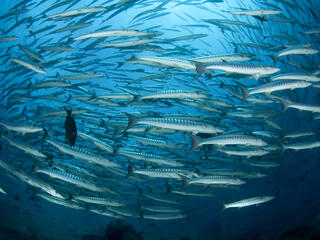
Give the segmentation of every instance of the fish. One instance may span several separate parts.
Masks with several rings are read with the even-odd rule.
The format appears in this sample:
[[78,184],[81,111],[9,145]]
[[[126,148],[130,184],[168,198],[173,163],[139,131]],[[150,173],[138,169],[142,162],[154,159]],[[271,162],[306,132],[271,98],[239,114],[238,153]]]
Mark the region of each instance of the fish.
[[103,38],[110,37],[136,37],[149,36],[162,34],[159,32],[142,32],[135,30],[107,30],[109,31],[104,31],[98,32],[82,35],[78,37],[74,38],[74,40],[81,40],[91,38],[98,38],[105,37]]
[[165,90],[167,91],[162,91],[139,97],[139,100],[158,99],[176,99],[183,98],[181,99],[188,98],[195,99],[202,98],[206,98],[207,96],[200,91],[190,92],[192,91],[178,90]]
[[18,40],[18,37],[14,36],[8,36],[4,37],[4,36],[0,38],[0,43],[13,41]]
[[11,145],[25,152],[26,153],[36,157],[42,158],[46,158],[48,157],[37,149],[31,146],[30,145],[20,141],[16,139],[14,139],[8,136],[0,136],[4,139]]
[[108,143],[104,142],[101,140],[93,136],[82,132],[78,132],[78,136],[80,136],[80,137],[90,141],[95,145],[101,149],[104,150],[109,151],[107,152],[112,153],[114,152],[114,148],[110,145]]
[[168,178],[182,180],[181,176],[189,178],[196,177],[198,176],[198,174],[190,172],[186,170],[173,168],[162,168],[142,169],[137,169],[132,165],[134,164],[129,163],[129,165],[127,177],[128,177],[134,174],[139,174],[151,177],[152,178]]
[[83,188],[96,192],[104,192],[104,189],[80,177],[73,175],[69,173],[63,172],[49,168],[38,168],[36,165],[32,171],[34,173],[42,173],[47,175],[51,177],[51,178],[55,178],[66,182],[71,183]]
[[272,77],[271,79],[272,81],[283,80],[301,80],[309,82],[320,82],[320,77],[317,76],[312,74],[294,73],[285,73],[283,74],[277,75]]
[[215,176],[207,175],[209,176],[205,176],[195,177],[188,180],[185,180],[184,185],[185,186],[187,186],[193,184],[216,185],[241,185],[246,183],[246,182],[238,178],[231,177],[225,176]]
[[64,206],[65,207],[74,209],[79,210],[83,210],[86,208],[81,206],[71,201],[66,200],[52,196],[45,194],[40,193],[36,193],[36,196],[40,198],[42,198],[52,203],[53,203]]
[[65,199],[64,198],[57,190],[47,183],[43,181],[39,178],[36,178],[35,176],[27,174],[26,173],[21,171],[21,170],[16,169],[12,166],[1,159],[0,160],[0,167],[7,171],[9,173],[16,177],[22,181],[36,188],[38,188],[47,193],[51,196],[61,199]]
[[274,61],[274,63],[276,63],[278,58],[282,56],[295,55],[307,55],[318,54],[319,52],[318,50],[307,47],[303,47],[297,46],[298,47],[293,47],[285,49],[286,50],[281,51],[275,55],[270,55],[270,56]]
[[221,146],[228,145],[239,145],[254,146],[258,146],[262,147],[267,145],[267,143],[263,140],[252,135],[240,134],[224,134],[226,135],[215,136],[210,138],[204,139],[202,139],[196,136],[192,135],[190,135],[190,136],[192,140],[192,147],[190,151],[190,153],[197,149],[199,147],[203,145],[208,145],[208,144]]
[[32,125],[17,125],[8,123],[1,121],[0,120],[0,125],[4,127],[8,130],[9,130],[22,133],[23,135],[27,133],[35,133],[43,131],[43,127],[40,127]]
[[8,194],[0,187],[0,192],[6,195]]
[[106,206],[120,207],[125,205],[124,204],[118,201],[117,201],[110,199],[97,197],[87,196],[72,196],[72,199],[78,201],[84,202],[86,203],[90,203]]
[[304,81],[298,80],[288,80],[285,79],[281,80],[273,81],[260,86],[259,86],[255,88],[249,89],[249,92],[244,86],[239,84],[239,85],[243,93],[243,101],[246,101],[249,96],[254,94],[261,93],[270,93],[275,91],[286,90],[291,90],[299,88],[304,88],[308,87],[312,85],[312,83]]
[[83,14],[94,13],[101,12],[106,10],[106,8],[105,8],[99,7],[101,8],[86,8],[73,10],[65,12],[52,15],[46,16],[49,18],[58,18],[67,17],[71,17]]
[[[224,64],[213,64],[206,67],[205,68],[205,69],[209,69],[220,70],[224,71],[228,74],[235,73],[239,74],[248,75],[253,78],[257,80],[261,77],[268,76],[275,73],[280,71],[280,68],[273,67],[269,66],[261,66],[245,64],[226,63]],[[201,69],[201,64],[200,67]]]
[[74,118],[70,115],[72,114],[72,110],[73,109],[69,110],[65,108],[65,110],[67,114],[67,116],[65,120],[65,136],[69,145],[74,147],[77,135],[77,129],[76,124]]
[[119,155],[124,156],[130,159],[138,160],[151,163],[155,163],[159,165],[167,165],[173,167],[181,167],[185,165],[177,161],[158,155],[150,153],[147,153],[139,151],[129,148],[118,148],[117,152],[115,152]]
[[241,208],[254,205],[259,205],[259,204],[267,202],[272,200],[276,197],[272,196],[263,196],[259,197],[256,197],[245,199],[235,202],[227,204],[224,204],[224,209],[231,208]]
[[70,146],[70,145],[55,141],[55,140],[46,138],[46,142],[56,147],[60,151],[73,156],[80,159],[106,167],[118,167],[120,166],[116,163],[112,162],[108,159],[85,150],[85,149],[78,148],[77,146]]
[[160,214],[149,214],[143,215],[143,219],[160,220],[172,220],[185,218],[188,215],[181,213],[180,214],[178,213],[173,214],[169,213],[162,213]]
[[29,62],[15,58],[10,58],[10,61],[14,62],[23,66],[24,67],[39,73],[43,74],[47,74],[48,73],[39,67]]
[[292,149],[293,150],[300,150],[316,148],[320,147],[320,141],[317,141],[313,142],[302,142],[290,144],[284,144],[283,146],[284,150]]
[[250,10],[234,11],[229,11],[230,14],[237,15],[253,16],[257,16],[272,15],[276,15],[281,13],[281,11],[279,10],[268,9],[265,9],[261,10]]
[[136,117],[130,114],[126,113],[129,119],[128,127],[124,130],[127,131],[133,126],[139,124],[145,124],[160,128],[164,128],[195,133],[193,134],[200,133],[222,133],[223,129],[214,126],[210,124],[202,123],[204,122],[190,120],[186,119],[168,118],[154,118],[136,119]]

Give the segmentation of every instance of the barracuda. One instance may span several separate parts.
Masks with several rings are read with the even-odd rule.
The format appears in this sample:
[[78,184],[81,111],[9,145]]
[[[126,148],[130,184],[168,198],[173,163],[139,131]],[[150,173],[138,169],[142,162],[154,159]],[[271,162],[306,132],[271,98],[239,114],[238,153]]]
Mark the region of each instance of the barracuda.
[[65,80],[80,80],[89,79],[100,78],[104,76],[103,74],[88,74],[72,75],[63,75],[57,74],[57,77]]
[[38,193],[37,192],[36,196],[44,199],[48,201],[56,204],[61,205],[65,207],[72,208],[78,210],[82,210],[86,208],[82,207],[75,203],[71,201],[65,200],[59,198],[53,197],[49,195]]
[[93,13],[101,12],[106,10],[106,8],[86,8],[82,9],[72,10],[70,11],[53,15],[48,16],[48,18],[69,17],[80,15],[82,14]]
[[132,159],[137,160],[154,163],[161,165],[166,165],[174,167],[181,167],[185,165],[171,159],[165,158],[164,158],[161,156],[149,153],[145,153],[136,151],[134,151],[131,149],[119,148],[117,152],[118,155],[125,156]]
[[193,184],[216,185],[221,185],[219,184],[226,185],[241,185],[246,183],[246,182],[238,178],[223,176],[212,176],[208,175],[210,176],[204,176],[200,177],[192,178],[189,180],[185,180],[184,185],[185,186]]
[[162,214],[143,215],[143,219],[161,220],[172,220],[184,218],[188,215],[181,213],[182,214],[175,213],[177,214],[166,214],[162,213]]
[[199,175],[195,173],[185,170],[181,169],[165,168],[160,168],[140,169],[135,169],[133,165],[129,162],[128,172],[127,176],[130,176],[134,174],[139,174],[148,176],[154,178],[169,178],[181,180],[182,178],[182,176],[187,178],[198,177]]
[[119,207],[124,206],[124,204],[118,201],[113,200],[105,198],[101,198],[89,196],[72,196],[72,199],[81,201],[83,202],[96,204],[108,206]]
[[105,31],[92,33],[83,35],[73,39],[75,40],[79,40],[91,38],[98,38],[105,37],[103,38],[110,37],[138,37],[155,35],[159,35],[161,33],[157,32],[142,32],[134,30],[108,30],[110,31]]
[[31,63],[21,60],[20,60],[16,58],[12,58],[10,59],[13,63],[14,62],[21,65],[26,68],[30,69],[36,72],[44,74],[47,74],[44,70],[37,66]]
[[110,153],[113,153],[114,151],[113,147],[105,142],[104,142],[101,140],[91,135],[86,134],[82,132],[78,132],[78,136],[79,136],[85,139],[90,141],[95,145],[100,148],[100,149],[105,150]]
[[290,144],[286,144],[283,146],[284,150],[290,149],[295,150],[300,150],[316,148],[320,147],[320,141],[317,141],[313,142],[303,142]]
[[9,144],[25,152],[26,153],[30,154],[37,157],[43,158],[47,158],[47,156],[36,149],[27,144],[21,142],[15,139],[13,139],[8,136],[1,136],[1,137],[9,142]]
[[89,211],[97,214],[110,217],[118,219],[123,219],[124,217],[114,213],[110,211],[98,209],[90,209]]
[[133,47],[149,43],[155,42],[161,40],[159,39],[143,39],[141,40],[135,40],[123,42],[107,43],[99,44],[102,46],[107,47],[122,48]]
[[178,213],[183,212],[179,209],[170,207],[156,206],[142,206],[141,208],[145,210],[147,210],[153,212],[170,213]]
[[64,199],[64,197],[60,194],[51,186],[45,182],[38,178],[32,175],[29,175],[21,171],[19,171],[12,166],[8,164],[0,159],[0,166],[8,172],[22,181],[36,188],[38,188],[45,192],[46,192],[52,196],[62,199]]
[[307,47],[303,47],[298,46],[294,47],[288,48],[284,50],[279,52],[279,53],[275,55],[271,55],[271,57],[274,61],[274,63],[276,63],[278,58],[282,56],[295,55],[310,55],[319,53],[319,51],[318,50]]
[[14,125],[0,121],[0,125],[5,127],[7,129],[12,131],[19,132],[23,134],[30,133],[34,133],[42,131],[44,129],[41,127],[39,127],[31,125]]
[[280,164],[276,162],[266,161],[252,161],[244,160],[243,162],[251,166],[258,167],[268,168],[279,167],[280,165]]
[[243,101],[244,101],[251,95],[259,93],[270,93],[275,91],[286,90],[290,89],[291,90],[299,88],[304,88],[308,87],[312,85],[312,83],[304,81],[294,80],[277,80],[279,81],[274,81],[255,88],[249,89],[249,91],[241,84],[239,84],[240,87],[243,93]]
[[263,156],[269,153],[268,151],[262,149],[248,150],[240,150],[230,149],[226,149],[222,148],[224,149],[219,149],[217,150],[225,153],[229,155],[244,156],[242,157],[250,158],[256,156]]
[[296,73],[287,73],[283,74],[277,75],[271,78],[272,81],[281,80],[285,79],[288,80],[301,80],[309,82],[320,82],[320,77],[319,77],[315,75],[308,74]]
[[51,32],[50,33],[50,34],[55,33],[57,33],[67,31],[71,31],[87,27],[91,26],[93,24],[86,23],[88,24],[77,24],[70,26],[60,28],[55,30]]
[[175,143],[170,143],[165,140],[152,138],[142,137],[140,136],[130,135],[130,137],[143,144],[160,147],[163,148],[177,149],[181,149],[184,147],[179,144]]
[[82,178],[68,173],[48,168],[38,169],[36,166],[33,170],[33,173],[42,173],[48,175],[53,178],[59,179],[63,181],[71,183],[83,188],[93,191],[98,192],[104,192],[104,189],[94,184],[89,182]]
[[74,146],[70,146],[66,144],[52,140],[48,139],[46,141],[57,148],[62,152],[66,153],[75,157],[75,158],[79,158],[105,167],[119,167],[119,165],[103,157],[96,155],[78,147]]
[[204,64],[220,62],[240,62],[252,60],[251,59],[253,55],[252,54],[242,53],[238,53],[236,54],[219,55],[213,56],[209,56],[194,58],[190,59],[190,61],[195,62],[204,63]]
[[252,10],[236,11],[230,11],[228,12],[234,15],[238,15],[255,16],[272,15],[276,15],[281,13],[281,11],[277,10],[268,9],[265,9],[261,10]]
[[284,135],[283,138],[295,138],[309,136],[315,135],[315,133],[311,131],[294,131],[296,132],[291,132]]
[[229,63],[227,64],[216,64],[205,67],[207,69],[221,70],[226,72],[228,74],[234,73],[246,75],[249,75],[254,78],[258,80],[261,77],[268,76],[277,72],[281,70],[278,68],[267,66],[261,66],[245,64],[235,64]]
[[156,127],[171,129],[181,131],[191,132],[195,134],[198,133],[219,133],[223,132],[223,130],[210,124],[205,123],[203,122],[190,120],[186,119],[168,118],[148,118],[140,119],[136,120],[136,117],[130,114],[126,114],[129,118],[128,128],[124,130],[126,131],[134,125],[141,124],[145,124],[150,125]]
[[18,40],[18,37],[14,36],[6,36],[8,37],[4,37],[0,38],[0,43],[4,42],[15,41],[13,40]]
[[6,195],[8,194],[0,187],[0,192]]
[[276,197],[272,196],[263,196],[261,197],[256,197],[245,199],[235,202],[227,204],[224,204],[224,209],[231,208],[240,208],[249,206],[256,205],[270,201],[274,199]]
[[165,90],[167,91],[162,91],[147,95],[143,96],[139,98],[140,100],[155,99],[179,99],[189,98],[193,99],[204,98],[208,97],[206,95],[201,92],[203,91],[197,91],[193,92],[184,90]]
[[182,69],[196,71],[196,66],[194,63],[187,61],[175,59],[166,58],[162,57],[138,57],[132,56],[131,60],[130,58],[128,62],[128,63],[132,63],[135,61],[139,61],[136,63],[161,67],[172,68]]
[[281,103],[283,107],[283,111],[285,111],[289,108],[292,108],[297,109],[301,111],[306,111],[316,113],[320,113],[320,106],[316,105],[307,104],[303,103],[297,103],[290,101],[281,101]]
[[170,190],[170,193],[173,193],[185,196],[189,196],[202,197],[214,197],[214,195],[209,193],[188,192],[184,191],[176,190]]
[[192,152],[199,147],[203,145],[209,145],[207,144],[214,145],[221,145],[219,146],[228,145],[237,145],[258,146],[266,146],[267,144],[266,142],[252,135],[236,134],[227,134],[225,135],[217,136],[205,139],[202,140],[201,138],[191,135],[192,143],[192,147],[190,151],[190,153]]
[[44,60],[40,55],[26,47],[20,44],[18,44],[18,47],[28,55],[29,57],[34,59],[40,62],[44,61]]

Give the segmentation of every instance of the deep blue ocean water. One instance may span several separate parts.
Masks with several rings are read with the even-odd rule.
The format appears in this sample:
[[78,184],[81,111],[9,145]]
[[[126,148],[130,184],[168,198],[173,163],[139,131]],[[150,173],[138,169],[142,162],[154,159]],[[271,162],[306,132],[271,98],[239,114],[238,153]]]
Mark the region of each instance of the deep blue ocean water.
[[[267,103],[243,101],[238,82],[251,89],[270,82],[270,78],[279,74],[298,73],[317,77],[320,65],[318,53],[279,56],[276,63],[270,56],[293,47],[319,50],[319,3],[315,0],[208,1],[203,0],[173,1],[99,1],[80,0],[54,1],[48,0],[30,1],[2,0],[0,4],[0,28],[1,122],[13,125],[30,125],[43,127],[45,131],[23,134],[0,125],[1,152],[0,160],[11,166],[14,171],[47,183],[63,196],[66,202],[71,202],[84,208],[79,210],[56,204],[39,197],[44,191],[28,184],[28,177],[22,178],[2,167],[0,171],[0,186],[7,194],[0,193],[0,239],[80,239],[89,234],[104,236],[108,224],[117,218],[100,215],[89,210],[98,209],[101,213],[109,208],[91,203],[75,202],[73,198],[78,195],[110,198],[124,203],[122,208],[136,215],[131,217],[118,214],[146,239],[294,239],[280,237],[285,232],[303,225],[309,228],[312,235],[320,238],[319,230],[320,170],[319,147],[297,150],[285,149],[291,143],[319,142],[319,82],[313,81],[309,87],[274,91],[273,95],[297,103],[313,105],[315,110],[301,110],[291,107],[284,111],[282,105],[269,94],[256,94],[249,97],[271,101]],[[217,126],[227,133],[253,135],[266,141],[271,150],[262,157],[237,156],[224,153],[225,147],[213,145],[201,146],[191,154],[191,131],[161,132],[165,128],[153,127],[134,133],[127,131],[128,117],[125,113],[135,114],[137,119],[167,117],[192,120]],[[247,181],[242,185],[184,185],[191,179],[165,179],[134,174],[133,179],[126,177],[129,158],[120,154],[122,148],[155,154],[184,164],[181,168],[205,177],[211,170],[220,169],[246,172],[238,178]],[[72,109],[78,132],[84,132],[108,143],[117,150],[111,154],[77,135],[76,146],[109,159],[118,164],[122,174],[115,174],[108,169],[60,151],[46,141],[49,137],[65,144],[65,108]],[[196,77],[196,67],[206,67],[211,64],[194,64],[193,58],[237,53],[251,54],[250,60],[238,63],[280,68],[279,72],[255,79],[255,75],[219,74],[225,72],[203,73]],[[95,177],[78,172],[79,176],[101,186],[113,189],[116,193],[99,193],[85,189],[71,183],[32,172],[36,168],[53,168],[58,164],[67,163],[91,172]],[[169,89],[201,92],[207,96],[202,99],[175,98],[140,100],[142,96]],[[173,220],[151,220],[144,217],[156,213],[143,210],[143,206],[161,206],[178,208],[185,217]],[[74,39],[85,34],[110,30],[136,30],[151,35],[142,37],[121,36],[80,40]],[[274,196],[270,202],[241,208],[222,209],[224,204],[259,196]],[[162,57],[173,61],[182,60],[192,65],[194,69],[151,64],[142,61],[143,57]],[[160,139],[182,145],[181,149],[164,148],[136,142],[134,135]],[[5,136],[26,144],[45,154],[47,158],[36,157],[10,144]],[[154,42],[128,47],[105,47],[100,44],[155,38]],[[51,16],[75,9],[106,8],[93,14],[81,14],[65,18]],[[138,161],[130,158],[136,169],[170,168],[170,166],[148,161]],[[249,16],[233,14],[229,11],[262,10],[279,10],[280,14]],[[70,84],[70,86],[37,88],[37,84],[52,80]],[[168,190],[212,194],[212,197],[186,196],[173,193]],[[12,60],[19,59],[45,70],[44,75]],[[246,161],[278,163],[278,167],[260,167],[249,165]],[[82,28],[60,32],[51,31],[78,24],[89,24]],[[155,201],[145,196],[149,194],[177,202],[172,204]],[[79,80],[66,77],[97,73],[100,76]],[[284,136],[296,131],[313,135],[290,138]],[[115,93],[129,96],[129,100],[102,96]],[[250,117],[230,116],[233,112],[254,112]],[[238,144],[229,147],[234,150],[254,149],[250,146]],[[37,60],[23,51],[23,46],[35,53],[43,59]],[[264,131],[277,137],[254,135],[254,131]],[[167,75],[147,80],[140,79],[157,74]],[[249,173],[261,173],[264,177],[248,177]],[[1,39],[11,36],[17,38],[6,41]],[[69,47],[53,50],[45,47]],[[198,133],[198,138],[203,140],[207,137]],[[70,168],[58,168],[70,173]],[[266,147],[254,147],[260,151]],[[221,163],[221,158],[230,161]],[[222,23],[218,20],[234,21]],[[227,60],[219,64],[230,64]],[[302,238],[295,232],[297,239]],[[315,33],[307,33],[313,29]]]

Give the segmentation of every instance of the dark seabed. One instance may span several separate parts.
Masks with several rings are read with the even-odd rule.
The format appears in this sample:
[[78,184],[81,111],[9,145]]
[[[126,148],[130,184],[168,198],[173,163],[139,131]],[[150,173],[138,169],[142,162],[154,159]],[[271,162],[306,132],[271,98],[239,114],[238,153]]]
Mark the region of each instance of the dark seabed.
[[91,240],[136,239],[140,240],[301,239],[320,239],[320,216],[319,211],[320,191],[320,137],[320,64],[319,60],[320,10],[318,0],[250,0],[246,1],[224,0],[60,0],[2,0],[0,4],[0,74],[1,78],[0,135],[0,239],[17,240]]

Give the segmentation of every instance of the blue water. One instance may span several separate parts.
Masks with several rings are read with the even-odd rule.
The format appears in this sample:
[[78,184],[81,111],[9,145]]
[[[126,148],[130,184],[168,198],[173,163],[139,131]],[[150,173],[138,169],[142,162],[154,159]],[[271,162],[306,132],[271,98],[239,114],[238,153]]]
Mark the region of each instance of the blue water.
[[[304,224],[313,229],[313,235],[319,232],[319,207],[320,193],[319,148],[296,150],[281,149],[287,144],[319,141],[319,113],[289,108],[285,112],[279,102],[263,103],[244,102],[231,94],[229,90],[243,96],[236,82],[244,84],[247,88],[256,87],[271,81],[268,76],[256,79],[251,76],[202,74],[195,79],[196,71],[165,66],[155,66],[129,62],[135,57],[160,57],[186,61],[198,57],[239,53],[249,53],[253,56],[251,60],[238,64],[253,64],[257,66],[272,66],[282,69],[276,74],[293,73],[312,74],[320,70],[319,54],[281,56],[275,64],[271,57],[286,48],[306,44],[308,48],[319,50],[319,33],[307,34],[306,30],[319,29],[319,5],[316,0],[300,1],[296,0],[274,1],[211,1],[207,0],[171,1],[92,1],[86,0],[62,1],[44,0],[23,2],[4,0],[0,2],[0,38],[15,36],[16,40],[0,42],[1,105],[0,109],[1,121],[15,125],[29,124],[46,128],[50,137],[66,143],[64,122],[67,113],[51,116],[45,112],[64,111],[64,107],[85,112],[73,114],[78,130],[94,136],[107,142],[116,149],[133,148],[140,152],[152,153],[186,164],[177,168],[199,173],[214,169],[232,169],[249,173],[260,173],[266,176],[259,178],[244,178],[246,183],[237,187],[196,185],[183,187],[183,180],[168,179],[168,185],[174,190],[213,194],[214,197],[184,196],[168,192],[166,179],[146,177],[138,174],[133,175],[142,181],[125,177],[128,167],[128,159],[117,152],[110,154],[77,135],[76,146],[105,157],[118,164],[123,173],[122,177],[94,164],[83,161],[61,152],[43,139],[44,131],[24,134],[1,127],[0,135],[10,137],[31,146],[53,159],[36,158],[20,150],[1,137],[1,160],[17,171],[41,180],[52,186],[68,200],[77,195],[88,195],[98,197],[110,197],[125,203],[124,209],[134,212],[138,217],[123,217],[122,221],[128,223],[146,239],[280,239],[281,234]],[[0,193],[0,239],[80,239],[89,234],[104,236],[107,226],[114,218],[90,212],[92,208],[107,209],[96,205],[79,203],[84,209],[76,210],[49,202],[36,195],[46,193],[21,180],[4,168],[0,168],[0,186],[7,194]],[[244,132],[265,131],[274,134],[277,138],[259,137],[277,149],[264,156],[248,158],[225,154],[218,146],[202,146],[190,154],[191,140],[187,132],[157,133],[147,130],[133,135],[162,139],[183,145],[182,149],[166,149],[142,144],[134,140],[131,133],[124,133],[129,119],[124,113],[141,114],[141,118],[167,116],[192,117],[204,122],[216,125],[226,131]],[[99,185],[116,189],[117,195],[106,193],[98,194],[63,181],[51,178],[41,173],[31,173],[35,166],[52,168],[52,161],[72,163],[98,176],[94,181]],[[116,37],[82,40],[73,39],[89,33],[108,30],[137,30],[143,32],[161,32],[149,38],[158,38],[154,42],[129,48],[107,48],[99,44],[142,39],[135,37]],[[195,100],[191,103],[216,109],[211,110],[183,104],[182,99],[170,99],[147,101],[139,100],[141,96],[168,89],[195,91],[201,90],[208,97],[204,100]],[[275,93],[294,102],[320,106],[319,83],[313,81],[311,87],[285,90]],[[177,207],[186,217],[174,220],[153,220],[140,218],[142,205]],[[272,201],[248,207],[223,209],[223,204],[259,196],[275,196]],[[247,118],[229,116],[231,112],[240,111],[243,107],[251,111],[275,112],[274,116],[269,117],[279,128],[269,125],[265,119],[254,116]],[[90,15],[85,14],[63,19],[51,18],[51,15],[90,7],[103,7],[107,10]],[[263,9],[279,10],[282,14],[266,16],[263,20],[250,16],[233,15],[227,11],[258,10]],[[54,80],[75,84],[74,87],[51,87],[35,89],[31,86],[49,80]],[[114,93],[136,95],[138,100],[108,99],[99,103],[100,96]],[[258,161],[272,161],[280,165],[273,168],[254,167],[247,164],[247,160]],[[136,168],[164,168],[169,166],[130,159]],[[13,57],[41,67],[46,73],[39,73],[14,62]],[[100,74],[102,77],[80,80],[64,80],[62,76],[73,76],[83,74]],[[79,23],[92,24],[86,27],[70,31],[50,33],[54,30]],[[283,136],[294,131],[312,131],[314,135],[289,139]],[[168,200],[175,200],[177,204],[167,204],[145,198],[144,194],[152,194]],[[23,45],[41,56],[44,61],[39,62],[25,53],[18,45]],[[134,81],[154,74],[171,74],[164,78],[139,81]],[[57,45],[73,48],[68,51],[52,51],[43,48]],[[211,24],[207,19],[222,19],[242,22]],[[244,43],[267,44],[265,49],[240,45]],[[171,39],[195,34],[203,34],[190,39],[175,41]],[[217,162],[209,157],[230,160],[232,164]],[[251,97],[270,100],[269,95],[258,94]],[[217,100],[227,103],[228,107],[209,101]],[[14,10],[28,10],[15,15]],[[153,214],[143,209],[142,215]],[[242,150],[248,146],[233,146]],[[42,121],[41,117],[50,117]],[[250,24],[247,28],[243,23]],[[152,128],[156,131],[162,128]],[[4,15],[11,12],[11,16]]]

